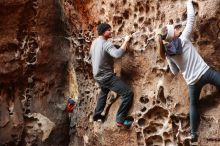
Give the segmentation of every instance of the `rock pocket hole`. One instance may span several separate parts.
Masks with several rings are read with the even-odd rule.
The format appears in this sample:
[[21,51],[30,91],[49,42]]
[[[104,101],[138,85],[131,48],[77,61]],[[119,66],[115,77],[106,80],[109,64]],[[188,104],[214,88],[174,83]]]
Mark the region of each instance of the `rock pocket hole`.
[[157,132],[157,129],[154,127],[150,127],[152,126],[145,128],[143,131],[144,135],[146,135],[153,134]]
[[149,101],[149,99],[147,97],[143,96],[140,98],[140,102],[144,104],[148,103]]
[[138,125],[140,126],[144,126],[146,122],[147,121],[143,118],[140,118],[138,121]]
[[144,19],[144,17],[140,17],[138,20],[139,23],[142,23]]
[[129,17],[129,10],[125,10],[123,14],[122,14],[125,19],[128,19]]
[[141,112],[145,112],[146,111],[146,107],[142,107],[141,110]]

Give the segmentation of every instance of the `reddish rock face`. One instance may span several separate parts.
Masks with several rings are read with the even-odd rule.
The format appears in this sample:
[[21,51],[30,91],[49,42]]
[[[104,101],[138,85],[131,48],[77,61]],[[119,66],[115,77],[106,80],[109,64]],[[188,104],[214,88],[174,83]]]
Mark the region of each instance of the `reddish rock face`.
[[[66,91],[67,81],[67,70],[69,58],[68,52],[69,50],[69,42],[66,38],[68,37],[66,21],[62,9],[62,2],[49,0],[48,1],[28,0],[11,0],[0,2],[0,81],[0,145],[4,144],[15,145],[27,145],[41,143],[40,145],[51,145],[52,143],[60,145],[64,145],[68,144],[68,119],[66,111],[65,113],[64,95]],[[46,124],[51,125],[48,130]],[[63,135],[63,138],[58,135],[58,133]]]
[[[120,1],[114,0],[37,0],[1,0],[0,5],[0,145],[39,145],[44,146],[59,145],[79,146],[84,145],[103,146],[123,146],[164,145],[168,146],[179,145],[188,145],[189,122],[188,113],[189,109],[188,92],[187,86],[181,75],[174,77],[167,69],[167,63],[162,61],[157,54],[154,39],[158,29],[165,24],[178,24],[186,21],[185,4],[182,0],[173,1],[163,0],[165,1],[127,0]],[[121,45],[125,34],[133,33],[133,38],[125,56],[120,60],[116,60],[115,69],[125,82],[131,86],[135,94],[133,106],[129,114],[134,123],[132,129],[118,129],[115,124],[115,117],[121,98],[116,99],[117,94],[110,92],[105,111],[107,118],[104,124],[94,123],[91,118],[96,102],[99,89],[92,76],[89,58],[89,50],[92,40],[97,37],[96,32],[96,25],[101,22],[107,22],[112,25],[113,36],[112,41],[116,44]],[[220,71],[219,55],[220,39],[220,0],[199,1],[195,6],[196,14],[196,19],[194,30],[191,39],[201,55],[210,66]],[[215,87],[206,85],[201,94],[200,110],[202,114],[199,132],[200,132],[199,145],[219,145],[219,125],[220,96]],[[79,97],[78,104],[73,113],[68,116],[65,110],[66,96],[75,96]]]
[[[78,108],[79,117],[74,113],[72,118],[71,125],[77,128],[72,135],[70,146],[76,146],[83,142],[88,145],[109,145],[132,146],[136,145],[140,146],[147,145],[189,145],[189,141],[187,137],[189,133],[189,120],[188,116],[189,108],[188,88],[181,75],[174,77],[167,69],[167,64],[160,59],[156,52],[156,48],[154,39],[158,29],[163,25],[168,24],[179,24],[185,22],[186,18],[186,11],[185,1],[143,1],[126,0],[120,1],[113,0],[91,1],[70,1],[64,3],[64,8],[72,29],[72,45],[75,50],[75,62],[76,74],[78,81],[80,105]],[[91,67],[88,61],[88,52],[92,41],[96,36],[96,25],[100,22],[107,22],[112,25],[113,36],[112,41],[116,44],[122,45],[124,34],[133,33],[133,37],[126,55],[122,59],[116,63],[116,70],[121,72],[121,76],[133,89],[135,94],[133,106],[130,112],[131,117],[135,121],[132,129],[127,131],[118,129],[115,125],[115,116],[120,102],[120,98],[113,103],[111,103],[110,97],[115,95],[110,93],[107,103],[107,119],[105,123],[100,125],[89,120],[95,107],[98,91],[98,86],[94,81],[91,74]],[[217,70],[220,70],[219,57],[219,29],[219,14],[220,0],[207,1],[200,1],[195,5],[196,19],[191,39],[197,49],[206,62]],[[219,111],[219,94],[214,86],[206,85],[201,94],[201,106],[202,118],[199,133],[200,131],[199,145],[220,145],[216,139],[218,131],[219,124],[215,122],[220,118],[216,111]],[[206,98],[210,93],[212,98]]]

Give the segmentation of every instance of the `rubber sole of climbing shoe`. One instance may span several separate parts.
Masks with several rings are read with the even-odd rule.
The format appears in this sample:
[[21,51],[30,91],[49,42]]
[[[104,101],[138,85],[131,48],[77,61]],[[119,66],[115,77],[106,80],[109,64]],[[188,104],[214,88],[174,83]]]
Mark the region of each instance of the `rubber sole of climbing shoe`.
[[125,120],[123,123],[119,122],[118,121],[116,125],[119,127],[130,127],[131,126],[133,122],[128,120]]
[[191,141],[190,146],[199,146],[198,143],[199,142],[192,142]]
[[104,122],[105,120],[105,116],[101,115],[96,118],[93,118],[93,121],[99,121]]

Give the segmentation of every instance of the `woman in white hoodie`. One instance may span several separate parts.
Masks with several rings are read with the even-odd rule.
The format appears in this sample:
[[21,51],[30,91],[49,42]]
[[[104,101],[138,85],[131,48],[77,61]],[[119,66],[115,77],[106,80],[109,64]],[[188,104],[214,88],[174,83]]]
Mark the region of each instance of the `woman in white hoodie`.
[[[169,65],[171,71],[174,75],[181,72],[188,86],[189,91],[190,103],[190,119],[191,137],[191,141],[193,142],[197,141],[198,134],[197,133],[200,117],[198,109],[199,98],[201,90],[204,85],[209,83],[219,88],[220,86],[220,73],[213,70],[207,65],[199,54],[196,49],[191,42],[189,38],[192,31],[193,25],[195,18],[193,4],[192,0],[188,0],[187,5],[187,22],[186,26],[182,32],[180,28],[176,27],[176,28],[172,25],[167,25],[161,29],[161,31],[156,40],[157,44],[158,52],[162,59],[166,59]],[[165,41],[168,44],[164,44]]]

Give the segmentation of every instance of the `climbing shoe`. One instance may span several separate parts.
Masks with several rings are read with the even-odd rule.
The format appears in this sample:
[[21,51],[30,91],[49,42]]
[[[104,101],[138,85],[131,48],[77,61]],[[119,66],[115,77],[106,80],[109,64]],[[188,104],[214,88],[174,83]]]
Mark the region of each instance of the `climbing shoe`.
[[193,143],[198,141],[198,135],[196,133],[192,133],[194,134],[191,134],[191,142]]
[[122,122],[117,122],[117,126],[120,127],[124,127],[122,126],[126,127],[130,127],[132,125],[133,121],[128,120],[124,120],[123,124]]
[[101,115],[95,117],[93,117],[93,121],[99,121],[104,122],[105,120],[105,116]]

